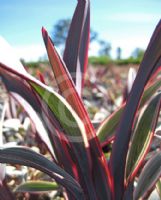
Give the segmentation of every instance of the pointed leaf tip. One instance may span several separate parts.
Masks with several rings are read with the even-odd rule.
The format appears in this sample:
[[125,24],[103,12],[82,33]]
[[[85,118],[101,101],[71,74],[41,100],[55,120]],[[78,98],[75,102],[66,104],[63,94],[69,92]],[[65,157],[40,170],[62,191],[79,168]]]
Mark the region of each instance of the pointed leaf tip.
[[44,36],[47,32],[45,28],[43,26],[42,28],[41,31],[42,29],[42,33]]
[[42,34],[45,45],[47,45],[47,41],[49,36],[48,37],[48,33],[44,27],[42,27]]

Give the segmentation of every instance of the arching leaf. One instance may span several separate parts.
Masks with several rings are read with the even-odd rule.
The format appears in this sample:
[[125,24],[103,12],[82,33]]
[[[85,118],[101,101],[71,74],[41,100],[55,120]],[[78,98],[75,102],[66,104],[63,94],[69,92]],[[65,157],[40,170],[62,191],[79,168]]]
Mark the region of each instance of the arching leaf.
[[4,148],[0,149],[0,162],[3,163],[16,164],[23,165],[27,166],[32,167],[41,171],[47,174],[51,177],[57,182],[63,186],[69,191],[70,191],[75,198],[79,200],[80,199],[84,199],[82,190],[79,184],[68,174],[61,168],[57,165],[46,158],[40,154],[37,153],[29,149],[21,147],[14,147],[10,148]]
[[132,129],[136,113],[145,87],[152,74],[157,70],[159,66],[156,64],[160,61],[161,57],[161,21],[160,21],[157,26],[152,36],[151,40],[145,53],[135,80],[131,91],[125,108],[119,125],[116,133],[110,160],[110,165],[116,196],[114,197],[118,200],[122,198],[124,190],[124,183],[125,171],[126,159],[130,140],[132,133]]
[[[122,106],[118,108],[115,112],[102,122],[100,126],[98,127],[97,134],[100,141],[101,142],[105,144],[108,143],[108,139],[109,140],[113,137],[114,137],[118,124],[121,118],[121,115],[124,109],[125,105],[124,103]],[[161,87],[161,78],[160,78],[155,81],[156,82],[151,83],[148,87],[146,87],[140,102],[139,109],[142,108],[149,99],[150,97],[154,95],[157,90]]]
[[161,152],[159,151],[147,162],[143,169],[141,174],[140,174],[136,188],[134,191],[134,200],[137,200],[145,195],[147,191],[148,191],[154,186],[156,182],[159,178],[161,175]]

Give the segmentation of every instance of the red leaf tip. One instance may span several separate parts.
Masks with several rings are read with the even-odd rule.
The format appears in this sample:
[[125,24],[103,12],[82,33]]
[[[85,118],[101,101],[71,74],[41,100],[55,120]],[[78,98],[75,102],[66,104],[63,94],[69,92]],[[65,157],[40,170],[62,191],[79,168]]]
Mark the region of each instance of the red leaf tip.
[[41,29],[43,37],[47,36],[48,34],[45,28],[43,26],[42,29]]
[[48,35],[48,33],[44,27],[42,27],[42,34],[44,41],[45,45],[47,45]]

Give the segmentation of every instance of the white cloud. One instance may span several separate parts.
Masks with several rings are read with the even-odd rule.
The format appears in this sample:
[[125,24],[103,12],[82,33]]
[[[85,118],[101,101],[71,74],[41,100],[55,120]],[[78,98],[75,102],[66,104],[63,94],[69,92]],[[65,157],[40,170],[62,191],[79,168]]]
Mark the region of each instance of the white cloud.
[[[121,47],[122,49],[122,57],[124,58],[129,57],[135,48],[137,47],[141,48],[146,49],[150,37],[144,36],[146,35],[132,36],[123,35],[120,37],[116,37],[115,34],[109,36],[108,33],[104,32],[101,34],[101,38],[104,38],[105,42],[106,40],[110,42],[112,46],[111,55],[114,59],[116,56],[116,51],[117,47]],[[12,56],[18,58],[22,58],[26,61],[36,61],[45,56],[46,54],[46,50],[44,45],[36,44],[32,44],[30,45],[13,46],[12,48],[12,52],[13,52]],[[98,53],[100,46],[97,42],[93,42],[90,46],[89,51],[89,55],[98,55]],[[3,47],[1,48],[0,49],[1,54],[0,59],[2,56],[3,53],[6,52],[7,55],[7,51],[4,51]],[[3,40],[0,37],[0,46]],[[61,50],[57,49],[59,53],[61,52],[59,51]],[[8,58],[8,56],[6,55],[5,58]]]
[[1,62],[6,65],[11,66],[16,66],[18,70],[19,69],[21,72],[23,69],[23,68],[20,62],[19,61],[19,57],[14,50],[6,40],[1,36],[0,37],[0,62]]
[[133,32],[133,30],[128,29],[128,30],[125,31],[121,30],[122,31],[118,30],[117,32],[113,32],[105,31],[100,34],[100,38],[103,38],[103,40],[107,41],[111,44],[112,48],[112,49],[111,53],[114,58],[116,57],[116,51],[117,47],[121,47],[122,49],[122,57],[125,58],[129,57],[134,50],[135,48],[139,48],[146,49],[150,39],[153,32],[154,31],[150,30],[149,31],[145,29],[139,30],[135,32],[135,28]]
[[38,60],[45,55],[46,55],[46,50],[44,46],[42,45],[37,44],[33,44],[31,45],[15,46],[13,48],[18,56],[21,58],[22,58],[26,61],[36,61]]
[[[20,60],[18,59],[22,58],[26,61],[36,61],[40,59],[42,57],[46,55],[46,50],[44,45],[35,44],[27,45],[15,46],[11,46],[1,35],[0,37],[0,61],[5,63],[7,64],[11,64],[10,61],[11,60]],[[8,56],[9,53],[9,58]]]
[[96,56],[98,54],[99,48],[100,47],[98,43],[96,42],[94,42],[90,45],[89,50],[89,56]]
[[155,22],[159,21],[160,17],[160,15],[153,14],[149,13],[116,13],[114,14],[113,14],[109,16],[105,17],[107,21],[108,20],[118,22],[123,22],[144,23]]

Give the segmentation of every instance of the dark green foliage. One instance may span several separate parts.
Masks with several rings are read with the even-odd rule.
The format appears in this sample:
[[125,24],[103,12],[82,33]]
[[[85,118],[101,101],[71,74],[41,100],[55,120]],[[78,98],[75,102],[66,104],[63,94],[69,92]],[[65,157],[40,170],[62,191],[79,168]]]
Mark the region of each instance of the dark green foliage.
[[116,63],[114,64],[121,65],[125,65],[134,64],[138,64],[136,65],[140,64],[141,60],[140,58],[136,58],[130,57],[125,59],[120,59],[113,61]]
[[112,59],[110,57],[104,56],[95,57],[97,56],[92,56],[90,57],[89,58],[89,63],[93,65],[108,65],[113,63]]

